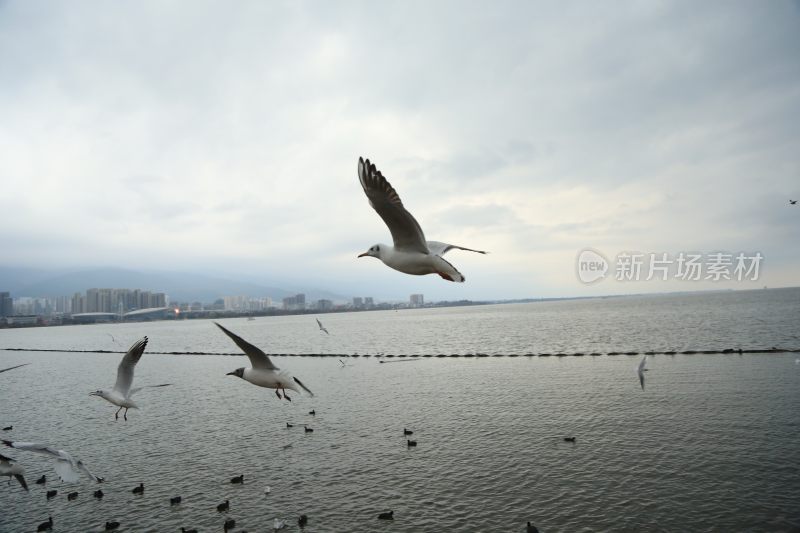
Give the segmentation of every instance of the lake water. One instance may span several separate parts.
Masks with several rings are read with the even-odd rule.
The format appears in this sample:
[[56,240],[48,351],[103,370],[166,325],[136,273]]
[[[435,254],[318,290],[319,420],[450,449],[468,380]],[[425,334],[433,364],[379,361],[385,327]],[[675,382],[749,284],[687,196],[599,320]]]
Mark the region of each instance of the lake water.
[[[0,351],[0,369],[25,362],[31,365],[0,374],[0,426],[14,425],[4,439],[46,442],[70,452],[107,482],[61,484],[46,457],[5,448],[2,452],[24,465],[31,492],[0,482],[0,532],[32,531],[51,514],[57,531],[100,531],[107,520],[119,520],[122,531],[221,531],[225,516],[236,519],[236,530],[270,531],[275,516],[287,520],[287,531],[299,531],[297,516],[308,514],[307,532],[521,532],[530,519],[542,531],[795,531],[800,527],[800,353],[652,356],[643,392],[633,371],[641,356],[430,358],[401,359],[349,358],[344,368],[336,357],[275,357],[275,363],[301,379],[316,397],[292,395],[292,403],[225,373],[248,363],[246,358],[212,355],[167,355],[154,352],[237,352],[235,345],[209,320],[179,321],[0,330],[0,347],[40,350],[122,350],[146,334],[151,341],[136,370],[135,386],[171,382],[174,386],[140,391],[136,398],[142,409],[129,411],[128,421],[114,421],[114,406],[87,393],[113,385],[121,354]],[[800,348],[800,289],[562,301],[526,304],[320,315],[331,335],[320,332],[312,315],[226,320],[222,324],[270,353],[331,354],[504,354]],[[407,448],[403,427],[413,429],[418,447]],[[394,509],[393,522],[378,521],[377,514]],[[223,517],[215,507],[228,498],[231,510]],[[315,432],[286,427],[286,423],[309,424]],[[244,485],[230,485],[229,478],[244,473]],[[47,488],[32,483],[42,473],[48,476]],[[44,490],[56,488],[60,495],[47,502]],[[169,498],[179,494],[184,502],[171,508]],[[106,494],[100,502],[91,496],[98,487]],[[76,501],[67,501],[66,492],[79,491]],[[130,493],[142,481],[144,495]]]

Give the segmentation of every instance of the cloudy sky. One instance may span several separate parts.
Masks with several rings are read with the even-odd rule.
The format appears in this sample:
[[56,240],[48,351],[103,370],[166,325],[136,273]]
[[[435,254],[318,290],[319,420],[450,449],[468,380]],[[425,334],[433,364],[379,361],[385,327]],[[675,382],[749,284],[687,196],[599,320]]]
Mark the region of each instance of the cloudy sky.
[[[0,263],[4,266],[68,267],[113,266],[154,270],[186,270],[285,286],[313,287],[392,300],[420,291],[429,299],[537,297],[800,285],[800,207],[788,204],[800,195],[800,3],[788,1],[478,2],[244,2],[33,2],[0,0]],[[377,242],[391,243],[390,235],[360,190],[356,172],[358,156],[370,157],[390,180],[429,238],[492,251],[488,256],[454,251],[447,257],[468,279],[457,286],[434,276],[410,277],[356,255]],[[760,277],[756,282],[614,281],[614,258],[622,253],[762,253]],[[612,262],[608,278],[587,286],[576,276],[576,257],[584,247],[599,251]]]

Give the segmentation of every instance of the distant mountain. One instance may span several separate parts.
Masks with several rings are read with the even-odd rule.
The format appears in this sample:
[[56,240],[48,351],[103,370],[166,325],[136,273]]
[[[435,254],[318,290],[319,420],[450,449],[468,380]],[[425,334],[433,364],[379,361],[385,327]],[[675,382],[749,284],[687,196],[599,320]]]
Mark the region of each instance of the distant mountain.
[[13,297],[45,297],[70,296],[77,292],[83,293],[90,288],[118,288],[139,289],[166,293],[172,301],[190,302],[197,301],[208,303],[225,296],[270,297],[279,304],[282,298],[302,292],[306,294],[306,299],[309,303],[322,298],[338,301],[346,301],[348,297],[322,290],[314,289],[294,291],[255,283],[182,272],[160,272],[138,271],[115,268],[67,271],[42,271],[27,269],[0,267],[0,291],[10,291]]

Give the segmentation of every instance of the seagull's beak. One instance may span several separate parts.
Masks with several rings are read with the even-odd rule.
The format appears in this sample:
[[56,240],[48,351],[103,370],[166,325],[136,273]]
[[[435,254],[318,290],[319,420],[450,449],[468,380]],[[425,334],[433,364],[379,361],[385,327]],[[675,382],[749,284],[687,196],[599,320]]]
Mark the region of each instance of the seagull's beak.
[[92,395],[98,395],[98,393],[96,392],[91,392],[89,393],[90,397]]
[[236,375],[236,373],[237,372],[233,371],[226,374],[227,375]]
[[365,256],[369,256],[370,255],[369,252],[365,252],[360,254],[356,257],[360,258]]

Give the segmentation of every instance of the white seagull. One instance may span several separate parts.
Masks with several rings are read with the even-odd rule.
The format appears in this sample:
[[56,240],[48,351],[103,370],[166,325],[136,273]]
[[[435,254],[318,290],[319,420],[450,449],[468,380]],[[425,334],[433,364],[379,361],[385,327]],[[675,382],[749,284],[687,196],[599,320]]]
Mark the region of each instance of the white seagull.
[[26,364],[22,364],[18,365],[3,369],[0,370],[0,373],[15,369],[23,366],[29,365],[31,363],[24,363]]
[[[127,421],[127,413],[130,408],[138,409],[138,405],[131,399],[134,394],[146,387],[131,388],[134,375],[134,368],[140,359],[148,342],[146,335],[144,338],[134,343],[128,351],[123,357],[118,367],[116,383],[111,391],[99,390],[90,393],[90,395],[98,396],[119,407],[115,414],[115,419],[118,419],[118,414],[120,410],[125,409],[124,418]],[[170,384],[145,386],[151,388],[169,386]]]
[[24,490],[28,491],[27,483],[24,478],[24,470],[22,467],[15,464],[11,464],[14,460],[1,454],[0,455],[0,476],[9,476],[9,484],[12,476],[16,478]]
[[639,378],[642,390],[646,389],[645,388],[645,381],[644,372],[646,371],[645,367],[647,358],[647,355],[645,355],[637,366],[636,371]]
[[253,368],[239,368],[227,374],[237,376],[255,385],[274,389],[278,398],[282,399],[281,390],[285,399],[291,401],[286,392],[287,388],[300,393],[297,385],[313,397],[314,395],[301,381],[285,371],[280,371],[263,351],[215,322],[220,329],[235,342],[238,347],[247,355]]
[[319,329],[327,334],[329,334],[328,330],[324,327],[319,319],[316,319],[317,323],[318,323]]
[[483,254],[487,252],[435,241],[426,241],[423,231],[413,216],[405,209],[399,196],[390,184],[369,160],[359,158],[358,169],[359,180],[370,204],[387,225],[392,236],[394,246],[376,244],[357,257],[374,256],[391,268],[407,274],[416,275],[437,274],[447,281],[461,282],[465,281],[465,277],[441,256],[452,249],[465,250]]
[[63,450],[57,450],[46,444],[29,442],[15,442],[4,440],[2,442],[7,446],[15,449],[37,453],[48,456],[56,461],[54,467],[55,471],[63,482],[73,483],[78,481],[82,472],[85,475],[96,482],[102,482],[102,478],[99,478],[90,472],[86,466],[79,460],[75,461],[69,453]]

